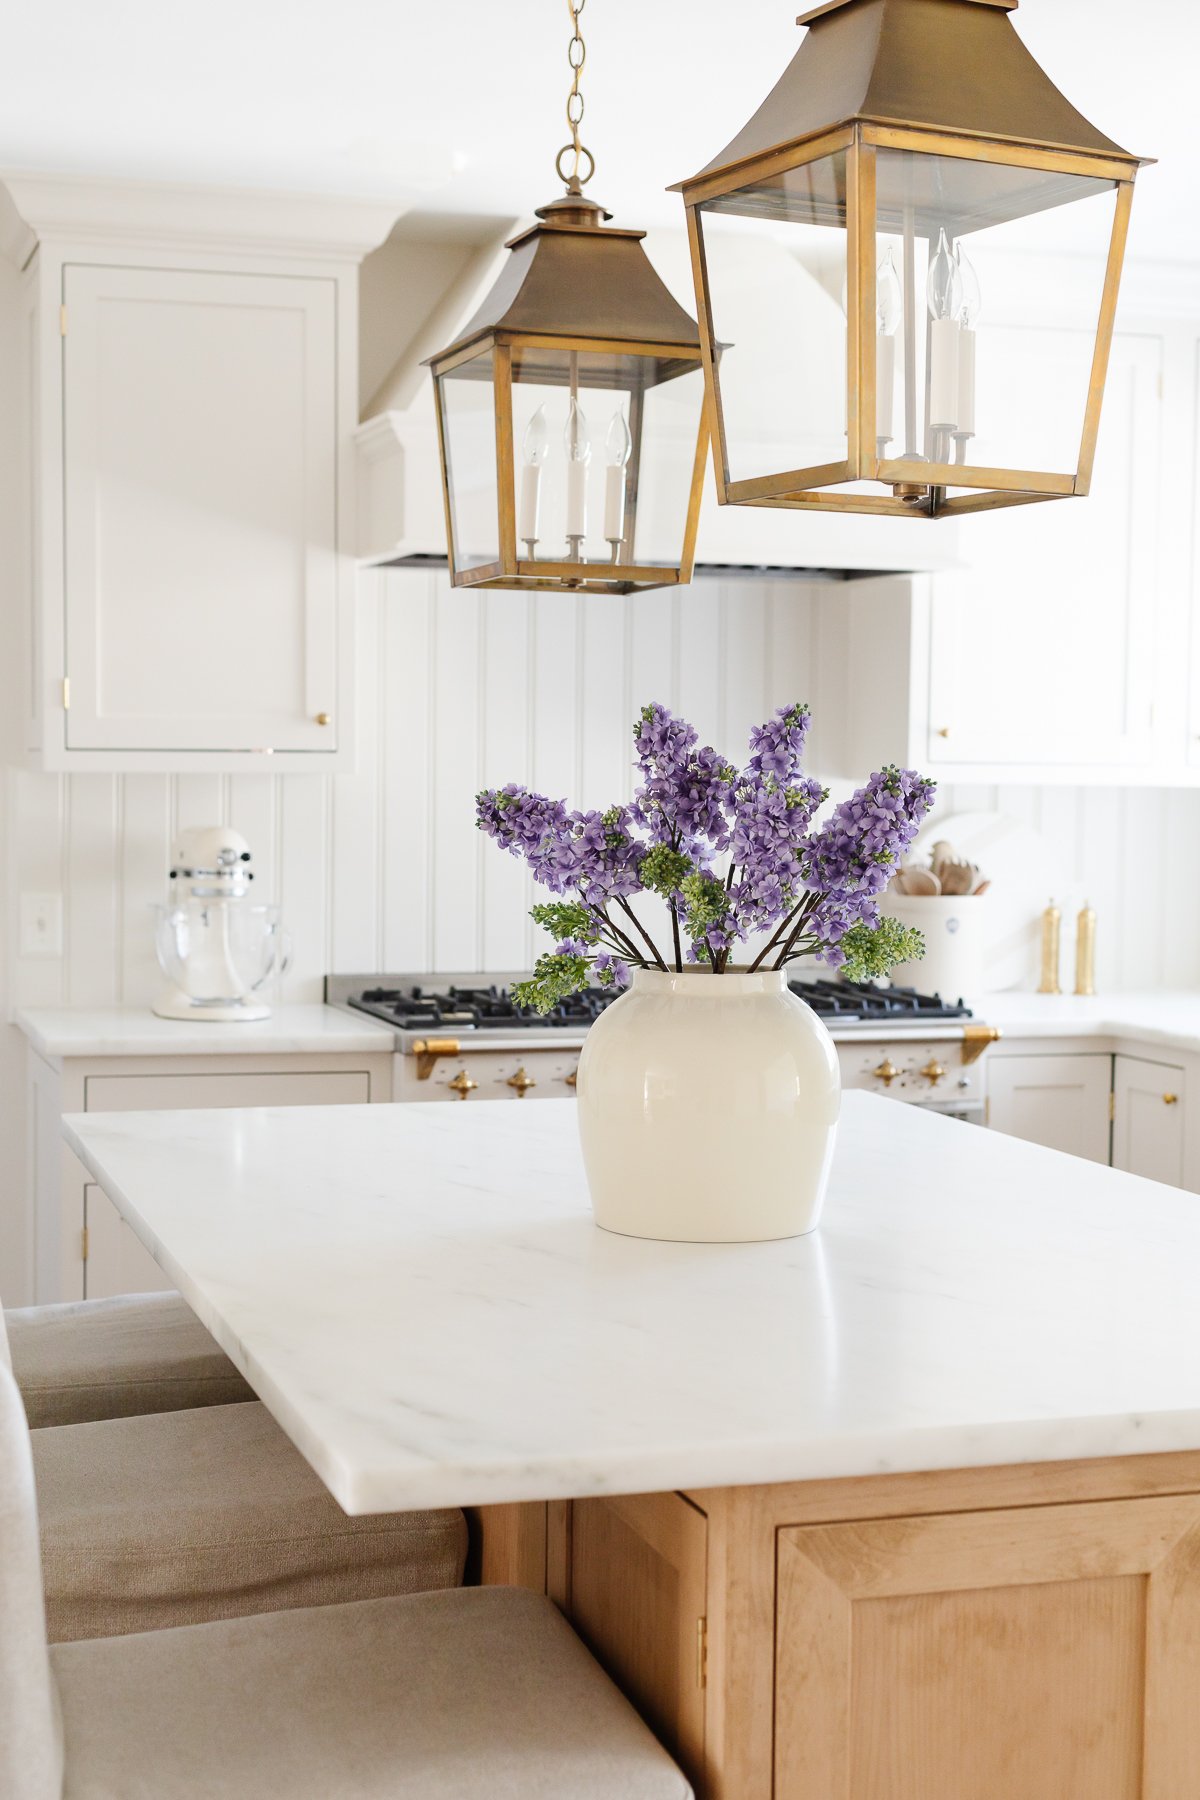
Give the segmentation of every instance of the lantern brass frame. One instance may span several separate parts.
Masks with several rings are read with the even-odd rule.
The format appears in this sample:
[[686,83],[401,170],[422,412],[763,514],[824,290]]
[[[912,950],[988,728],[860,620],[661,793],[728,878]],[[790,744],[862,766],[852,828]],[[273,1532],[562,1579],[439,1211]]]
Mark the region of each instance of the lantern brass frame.
[[[790,106],[811,120],[823,103],[802,65],[808,40],[766,103],[721,156],[691,180],[676,184],[685,205],[704,362],[706,406],[719,504],[933,519],[1087,494],[1090,490],[1136,174],[1148,160],[1123,150],[1078,116],[1028,54],[1003,16],[1015,10],[1019,0],[828,0],[796,21],[821,28],[839,13],[840,42],[821,65],[847,89],[858,74],[863,96],[855,115],[779,142],[779,122]],[[879,456],[876,435],[877,154],[882,148],[1097,179],[1115,184],[1116,199],[1077,464],[1073,475]],[[841,152],[846,154],[847,299],[847,456],[843,461],[732,482],[717,370],[722,346],[716,336],[699,211],[708,202]],[[959,11],[958,51],[968,50],[968,85],[983,83],[992,121],[1013,120],[1013,131],[971,129],[956,116],[937,122],[911,117],[915,72],[937,55],[939,9]],[[884,483],[893,493],[835,493],[829,488],[862,481]],[[884,36],[889,17],[909,34],[905,55],[898,52],[899,32]],[[1045,130],[1044,142],[1024,134],[1031,125]],[[966,487],[978,492],[948,495],[945,489]]]
[[[607,227],[608,212],[582,196],[575,182],[564,197],[537,211],[539,223],[505,245],[517,255],[456,342],[427,362],[433,376],[450,572],[453,586],[618,595],[686,584],[691,580],[709,445],[707,395],[700,407],[680,559],[674,564],[609,563],[525,558],[518,554],[516,478],[512,401],[514,355],[539,349],[665,361],[679,366],[670,377],[704,370],[699,328],[668,292],[642,250],[643,231]],[[499,554],[493,562],[462,569],[457,562],[442,379],[458,366],[490,352],[492,356]],[[632,394],[630,428],[636,444],[628,466],[627,542],[634,536],[642,441],[641,390]]]

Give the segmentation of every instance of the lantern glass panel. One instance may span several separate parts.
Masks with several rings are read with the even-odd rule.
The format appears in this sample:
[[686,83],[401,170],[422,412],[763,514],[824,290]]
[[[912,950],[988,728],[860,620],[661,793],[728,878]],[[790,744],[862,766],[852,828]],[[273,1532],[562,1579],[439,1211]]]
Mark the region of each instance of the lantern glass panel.
[[[847,457],[847,323],[844,300],[847,276],[847,153],[840,151],[703,203],[699,209],[714,337],[719,347],[716,380],[730,482],[762,478],[781,471],[844,463]],[[769,410],[763,407],[763,394],[772,394],[775,403]]]
[[441,413],[455,568],[463,570],[496,563],[499,553],[498,497],[495,400],[491,349],[438,376],[437,388]]
[[680,563],[703,403],[702,367],[697,359],[539,346],[514,346],[512,354],[513,464],[517,551],[519,560],[670,567]]
[[[1115,204],[1115,184],[1105,179],[889,148],[878,153],[876,224],[877,304],[877,444],[879,456],[971,465],[975,469],[1072,476],[1078,466]],[[905,231],[913,236],[913,319],[905,313]],[[905,354],[911,354],[917,375],[906,397]],[[1093,253],[1064,263],[1061,256],[1085,248]]]

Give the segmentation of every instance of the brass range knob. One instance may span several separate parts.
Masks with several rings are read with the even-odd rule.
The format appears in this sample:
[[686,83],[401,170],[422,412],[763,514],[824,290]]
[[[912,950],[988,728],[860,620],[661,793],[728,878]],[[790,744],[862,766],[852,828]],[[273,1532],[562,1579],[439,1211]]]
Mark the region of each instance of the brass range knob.
[[450,1090],[455,1093],[460,1100],[465,1100],[469,1093],[477,1089],[479,1084],[469,1076],[466,1070],[462,1069],[454,1079],[448,1083]]
[[946,1072],[944,1066],[934,1057],[920,1072],[921,1076],[926,1078],[933,1087],[944,1077]]
[[571,1072],[562,1078],[564,1084],[573,1088],[577,1086],[578,1075],[577,1070]]
[[891,1061],[889,1057],[873,1071],[874,1076],[885,1084],[889,1088],[893,1081],[899,1076],[900,1072]]
[[523,1099],[528,1090],[536,1086],[536,1082],[522,1066],[508,1079],[506,1084],[515,1090],[518,1098]]

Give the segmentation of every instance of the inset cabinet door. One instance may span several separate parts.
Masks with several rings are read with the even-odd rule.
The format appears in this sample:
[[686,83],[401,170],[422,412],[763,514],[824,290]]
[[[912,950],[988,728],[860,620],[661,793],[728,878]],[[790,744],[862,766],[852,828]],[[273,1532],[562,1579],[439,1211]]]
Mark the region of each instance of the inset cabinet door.
[[330,278],[68,264],[63,271],[65,594],[68,751],[332,751],[335,747],[338,637],[336,285]]
[[1112,1166],[1130,1173],[1179,1187],[1184,1181],[1184,1126],[1185,1072],[1182,1068],[1126,1055],[1115,1056]]
[[775,1800],[1142,1800],[1179,1800],[1200,1791],[1200,1587],[1194,1575],[1200,1550],[1200,1497],[1184,1496],[872,1521],[783,1530],[778,1535]]
[[147,1292],[152,1293],[173,1290],[173,1283],[141,1243],[98,1184],[88,1182],[84,1189],[84,1224],[83,1298],[92,1299]]
[[1107,1165],[1110,1159],[1110,1110],[1112,1058],[1107,1054],[1002,1056],[992,1053],[987,1063],[988,1123],[991,1128],[1075,1156]]

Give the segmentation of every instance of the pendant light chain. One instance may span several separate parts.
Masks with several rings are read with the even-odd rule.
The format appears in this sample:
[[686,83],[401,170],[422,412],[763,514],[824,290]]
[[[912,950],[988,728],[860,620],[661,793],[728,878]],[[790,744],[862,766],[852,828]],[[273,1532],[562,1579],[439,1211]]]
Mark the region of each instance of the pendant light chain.
[[[572,36],[568,44],[568,62],[572,72],[572,83],[566,106],[566,116],[572,140],[561,148],[556,159],[556,171],[570,193],[578,193],[595,173],[595,161],[591,151],[581,142],[579,130],[585,110],[584,98],[580,90],[580,79],[586,59],[586,47],[580,28],[580,18],[587,0],[566,0],[572,23]],[[569,173],[563,166],[564,157],[573,157]],[[587,174],[580,174],[582,158],[587,160]]]

